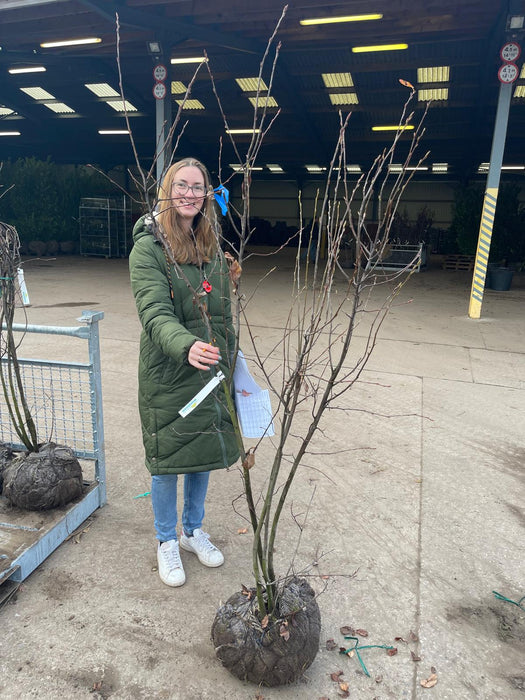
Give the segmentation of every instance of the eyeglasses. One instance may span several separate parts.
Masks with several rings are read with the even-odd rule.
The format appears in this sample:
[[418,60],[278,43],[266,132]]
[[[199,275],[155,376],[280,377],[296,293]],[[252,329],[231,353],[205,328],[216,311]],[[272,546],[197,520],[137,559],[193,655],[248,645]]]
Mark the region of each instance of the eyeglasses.
[[172,182],[172,188],[176,193],[180,195],[185,195],[190,189],[194,196],[199,197],[203,197],[206,193],[206,187],[201,184],[196,184],[192,186],[185,182],[177,181]]

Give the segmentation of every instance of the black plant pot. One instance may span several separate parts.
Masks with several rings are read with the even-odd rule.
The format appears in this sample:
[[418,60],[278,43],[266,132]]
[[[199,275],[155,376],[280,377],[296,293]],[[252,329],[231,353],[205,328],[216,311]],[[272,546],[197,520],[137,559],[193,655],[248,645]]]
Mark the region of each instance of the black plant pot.
[[510,290],[514,273],[512,269],[500,267],[495,267],[490,270],[490,278],[487,286],[491,289],[497,291],[506,291]]
[[39,452],[24,453],[14,459],[4,472],[3,494],[12,505],[29,510],[45,510],[65,505],[81,495],[83,491],[83,479],[81,466],[73,452],[69,447],[52,443],[46,443],[40,447]]
[[314,592],[306,580],[295,577],[280,586],[276,618],[273,622],[260,619],[254,590],[235,593],[217,612],[212,628],[212,637],[217,657],[230,672],[241,680],[248,680],[258,685],[271,687],[295,682],[312,663],[319,649],[320,627],[320,613]]

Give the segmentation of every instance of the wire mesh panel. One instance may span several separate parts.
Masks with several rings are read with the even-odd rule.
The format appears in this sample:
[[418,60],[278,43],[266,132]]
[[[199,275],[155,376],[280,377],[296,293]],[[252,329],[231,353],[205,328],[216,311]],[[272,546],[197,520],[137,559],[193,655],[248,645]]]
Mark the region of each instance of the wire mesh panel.
[[[66,444],[73,449],[79,457],[95,458],[96,426],[93,421],[94,414],[93,395],[91,388],[91,378],[92,368],[88,365],[76,363],[61,363],[49,361],[20,359],[19,363],[26,401],[34,422],[39,440],[43,442],[51,441],[57,443]],[[2,392],[0,392],[0,432],[3,441],[21,447],[20,439],[14,430],[10,419],[8,407]]]

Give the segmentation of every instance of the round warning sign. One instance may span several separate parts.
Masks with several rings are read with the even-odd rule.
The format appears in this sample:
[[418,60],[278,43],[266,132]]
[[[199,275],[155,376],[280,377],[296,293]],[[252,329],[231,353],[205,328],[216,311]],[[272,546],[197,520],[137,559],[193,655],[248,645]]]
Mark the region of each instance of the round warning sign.
[[516,61],[519,57],[521,53],[521,49],[520,45],[515,42],[508,42],[500,49],[500,55],[501,59],[505,62],[512,62]]
[[517,79],[519,72],[517,65],[513,63],[504,63],[499,69],[498,74],[498,78],[500,82],[505,84],[512,83]]
[[167,67],[160,63],[156,65],[155,66],[153,70],[153,76],[155,81],[161,82],[165,80],[167,76]]
[[158,82],[154,85],[153,90],[153,94],[156,99],[161,100],[165,98],[167,90],[166,89],[166,85],[162,82]]

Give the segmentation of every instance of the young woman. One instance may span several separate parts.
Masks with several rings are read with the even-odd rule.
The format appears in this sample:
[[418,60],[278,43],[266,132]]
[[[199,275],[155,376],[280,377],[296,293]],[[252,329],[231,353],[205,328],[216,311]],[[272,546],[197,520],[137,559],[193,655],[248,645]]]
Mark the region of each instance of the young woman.
[[[152,475],[151,495],[156,533],[158,568],[161,581],[170,586],[180,586],[186,581],[179,548],[195,553],[202,564],[211,567],[221,566],[224,557],[201,528],[210,470],[225,468],[233,464],[239,456],[231,419],[226,409],[222,384],[184,418],[178,413],[208,382],[219,370],[227,373],[235,342],[231,317],[228,270],[217,253],[213,194],[208,173],[202,162],[189,158],[177,162],[168,169],[159,192],[159,202],[154,215],[141,218],[133,229],[134,246],[130,256],[131,283],[142,327],[139,362],[139,406],[147,467]],[[177,538],[177,478],[184,473],[184,498],[181,538]]]

